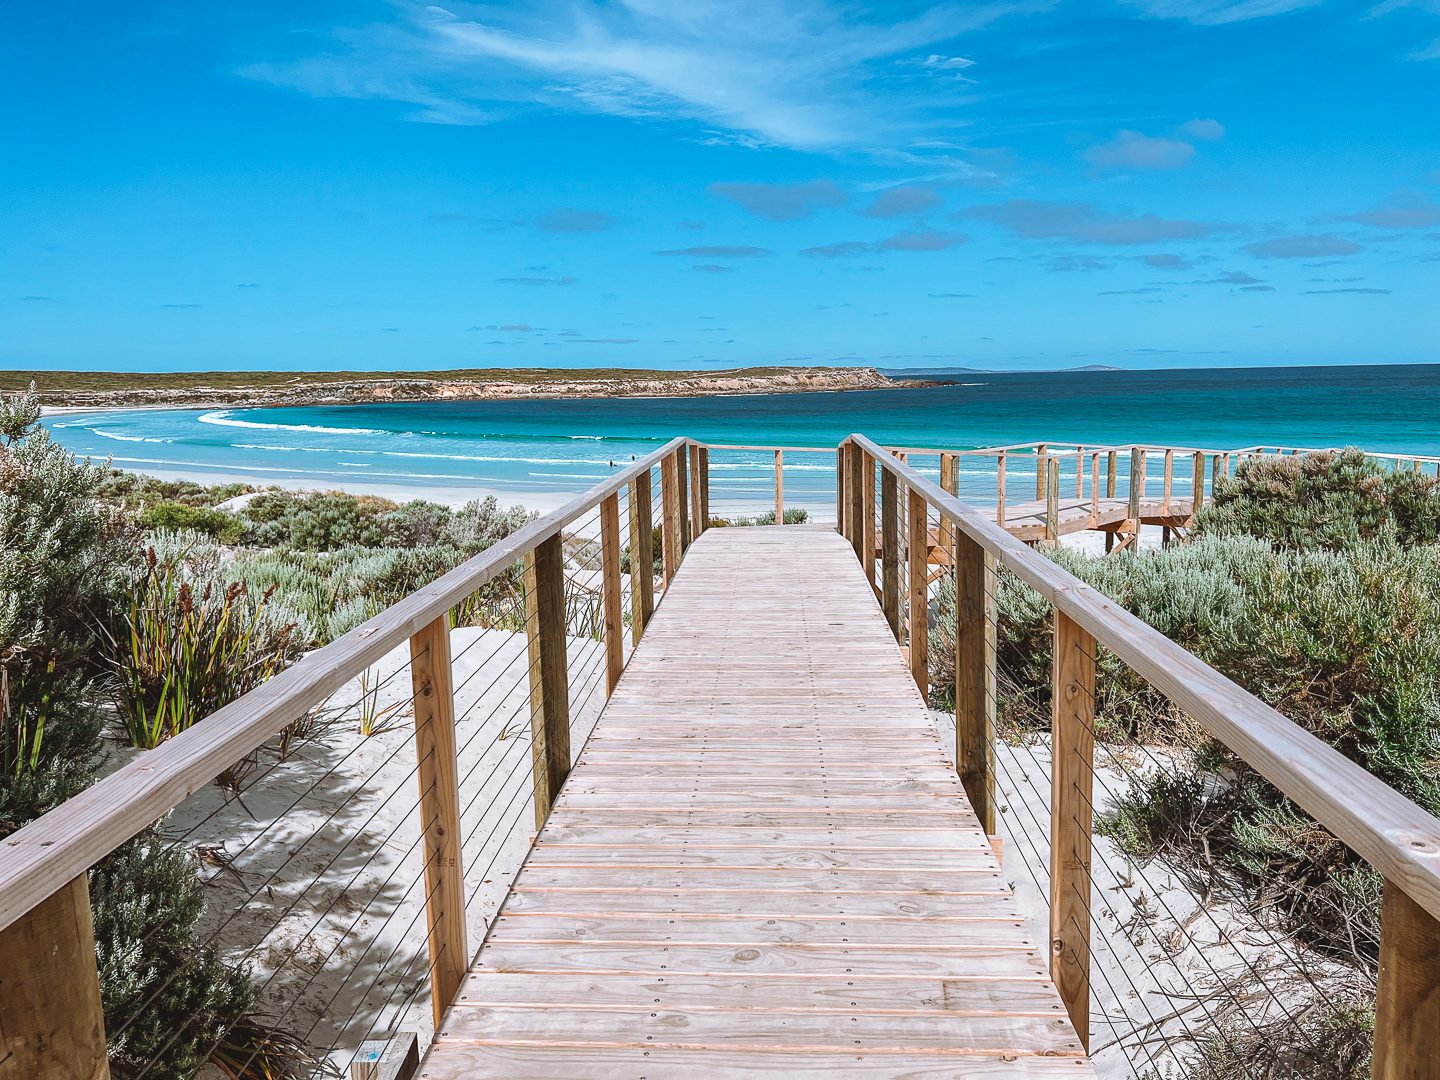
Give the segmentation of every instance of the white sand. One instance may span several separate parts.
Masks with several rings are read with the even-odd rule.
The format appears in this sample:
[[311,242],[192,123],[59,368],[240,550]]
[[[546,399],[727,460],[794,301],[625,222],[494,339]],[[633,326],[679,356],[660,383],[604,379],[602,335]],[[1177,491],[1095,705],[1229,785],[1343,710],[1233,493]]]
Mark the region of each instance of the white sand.
[[[1111,840],[1097,834],[1093,839],[1091,1050],[1100,1078],[1129,1078],[1153,1068],[1160,1077],[1183,1077],[1185,1054],[1194,1047],[1189,1034],[1204,1032],[1215,1006],[1206,996],[1247,970],[1264,972],[1272,965],[1291,974],[1304,966],[1313,972],[1324,972],[1326,964],[1266,928],[1239,907],[1215,900],[1207,905],[1158,862],[1145,867],[1134,865]],[[997,745],[998,828],[1003,841],[1002,866],[1036,942],[1049,941],[1049,914],[1051,757],[1048,736],[1030,745]],[[1094,807],[1102,815],[1130,789],[1130,775],[1160,766],[1184,768],[1182,759],[1132,747],[1113,752],[1101,744],[1096,751]],[[1255,1021],[1272,1014],[1293,990],[1282,977],[1268,979],[1279,1000],[1260,996],[1245,1007]],[[954,754],[954,715],[931,712],[948,752]]]
[[[364,738],[358,732],[359,679],[348,684],[327,702],[328,726],[296,747],[288,761],[263,760],[238,798],[210,785],[180,805],[165,827],[200,853],[208,868],[205,929],[217,930],[228,961],[247,960],[264,988],[261,1010],[315,1047],[337,1045],[331,1061],[343,1069],[363,1040],[406,1029],[430,1037],[424,897],[408,647],[388,654],[369,671],[378,707],[389,711],[389,730]],[[452,633],[470,950],[475,951],[527,850],[533,826],[528,728],[528,663],[524,634],[460,628]],[[571,639],[572,741],[577,755],[603,703],[602,655],[592,639]]]

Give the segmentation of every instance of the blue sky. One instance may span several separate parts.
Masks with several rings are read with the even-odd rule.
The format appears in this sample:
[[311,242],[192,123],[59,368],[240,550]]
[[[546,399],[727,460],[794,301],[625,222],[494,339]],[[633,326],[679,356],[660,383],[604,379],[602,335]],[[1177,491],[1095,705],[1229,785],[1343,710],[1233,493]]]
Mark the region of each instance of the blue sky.
[[1033,369],[1096,363],[1138,366],[1440,361],[1440,0],[1099,0],[1022,0],[950,5],[654,0],[425,5],[402,2],[6,5],[0,33],[0,365],[116,369],[624,366],[717,368],[754,363],[857,363]]

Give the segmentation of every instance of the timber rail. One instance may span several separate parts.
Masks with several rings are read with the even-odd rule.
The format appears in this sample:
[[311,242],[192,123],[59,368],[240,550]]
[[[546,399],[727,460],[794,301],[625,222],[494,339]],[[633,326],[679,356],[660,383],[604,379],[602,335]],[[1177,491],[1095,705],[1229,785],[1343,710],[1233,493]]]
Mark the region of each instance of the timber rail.
[[[1104,533],[1106,552],[1134,548],[1144,526],[1160,528],[1162,543],[1184,535],[1217,484],[1243,462],[1341,450],[1330,448],[1259,445],[1225,449],[1159,444],[1090,445],[1060,442],[1033,442],[957,449],[887,444],[887,450],[904,462],[933,461],[937,464],[921,474],[936,475],[941,488],[977,507],[991,508],[997,524],[1025,543],[1054,547],[1063,536],[1089,531]],[[801,445],[773,446],[709,443],[715,453],[773,456],[773,503],[776,523],[784,523],[787,501],[784,471],[799,459],[829,458],[834,448]],[[1366,451],[1366,456],[1393,470],[1409,470],[1440,476],[1440,457]],[[943,546],[932,544],[932,555],[943,555]],[[723,500],[723,485],[716,484],[716,494]]]
[[[726,449],[677,438],[552,514],[543,516],[0,842],[0,1078],[108,1076],[105,1022],[91,937],[88,873],[111,852],[213,790],[211,784],[387,658],[408,676],[415,784],[415,934],[400,933],[372,982],[429,994],[433,1075],[679,1076],[851,1071],[858,1075],[1085,1076],[1093,1037],[1095,685],[1101,649],[1155,688],[1384,877],[1373,1074],[1386,1080],[1440,1074],[1440,821],[1026,544],[1010,527],[915,470],[899,449],[854,434],[835,449],[837,529],[711,529],[710,455]],[[1054,612],[1047,922],[1032,939],[999,871],[995,660],[997,575],[1002,569],[1033,589]],[[494,737],[498,754],[529,745],[529,783],[484,802],[466,797],[472,774],[498,768],[490,758],[469,759],[467,685],[490,661],[461,677],[457,610],[523,564],[523,646],[513,695],[516,723]],[[954,758],[942,758],[922,706],[931,685],[932,599],[938,573],[954,583]],[[490,915],[471,905],[495,863],[476,868],[466,844],[494,807],[532,808],[536,832],[500,881],[504,903]],[[603,609],[593,639],[578,634],[566,602],[580,581],[574,552],[593,547]],[[361,1034],[392,1041],[414,1018],[397,1015],[379,1026],[340,1027],[323,1064],[355,1068]],[[575,723],[589,692],[588,658],[603,706],[591,730]],[[326,959],[368,972],[357,915],[341,938],[360,960]],[[344,895],[356,879],[328,877],[333,860],[310,885]],[[1072,449],[1093,478],[1105,448]],[[1059,454],[1036,471],[1055,492]],[[980,920],[989,946],[966,937]],[[595,533],[575,532],[597,514]]]

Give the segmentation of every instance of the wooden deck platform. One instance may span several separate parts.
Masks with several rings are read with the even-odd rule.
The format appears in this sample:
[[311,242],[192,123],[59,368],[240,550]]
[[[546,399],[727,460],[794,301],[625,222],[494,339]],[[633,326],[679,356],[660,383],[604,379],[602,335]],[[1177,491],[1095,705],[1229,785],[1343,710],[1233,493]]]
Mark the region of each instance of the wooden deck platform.
[[[1058,536],[1090,530],[1117,530],[1125,526],[1129,518],[1129,505],[1126,499],[1102,498],[1093,503],[1089,497],[1063,497],[1058,500]],[[1047,507],[1044,501],[1009,504],[1006,508],[1005,528],[1019,539],[1029,542],[1045,539]],[[1139,520],[1141,524],[1180,527],[1187,525],[1192,513],[1190,497],[1172,497],[1168,500],[1147,497],[1139,503]]]
[[1030,936],[849,544],[826,527],[710,529],[694,543],[564,787],[421,1069],[426,1078],[649,1078],[844,1075],[872,1077],[1093,1077],[1047,971],[1047,952]]

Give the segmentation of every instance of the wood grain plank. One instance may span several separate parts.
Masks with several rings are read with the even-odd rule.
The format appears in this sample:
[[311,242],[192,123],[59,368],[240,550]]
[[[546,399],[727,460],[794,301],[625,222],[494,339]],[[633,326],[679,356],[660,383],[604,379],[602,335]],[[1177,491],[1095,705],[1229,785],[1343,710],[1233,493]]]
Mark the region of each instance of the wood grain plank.
[[760,944],[837,945],[885,951],[894,946],[927,946],[939,949],[962,948],[1008,948],[1034,950],[1038,947],[1019,919],[939,923],[922,920],[864,920],[706,915],[689,919],[650,913],[627,916],[613,914],[587,916],[544,914],[525,915],[502,913],[494,922],[486,945],[505,943],[609,944],[720,945]]
[[855,1080],[1063,1080],[1093,1076],[1093,1071],[1083,1059],[1036,1056],[955,1056],[948,1059],[910,1054],[814,1053],[780,1049],[749,1049],[740,1057],[735,1050],[628,1047],[585,1045],[574,1047],[507,1045],[482,1045],[460,1042],[444,1045],[443,1066],[439,1054],[433,1054],[421,1073],[429,1080],[451,1077],[484,1080],[609,1080],[755,1080],[759,1077],[832,1077],[839,1072]]
[[[808,525],[708,530],[696,540],[609,700],[513,887],[424,1067],[431,1079],[475,1075],[571,1074],[569,1052],[605,1076],[653,1076],[657,1057],[673,1060],[673,1076],[854,1072],[882,1060],[886,1076],[965,1065],[965,1075],[1029,1076],[1034,1062],[1069,1061],[1067,1075],[1091,1075],[1048,971],[1048,948],[1022,920],[980,820],[973,814],[865,572],[867,496],[859,459],[843,492],[852,514],[847,536]],[[923,521],[916,570],[925,571]]]
[[773,1008],[777,1002],[792,1010],[808,1009],[847,1012],[859,1008],[869,1013],[935,1013],[1052,1017],[1063,1011],[1049,982],[1029,979],[957,980],[903,978],[856,981],[842,975],[789,977],[775,974],[762,979],[716,975],[701,977],[676,976],[553,974],[543,981],[521,974],[486,972],[470,974],[456,999],[457,1006],[519,1004],[542,1005],[552,1001],[577,1002],[598,1000],[610,1007],[638,1007],[683,1002],[691,1009],[720,1009],[732,1013]]
[[907,1054],[919,1049],[969,1056],[990,1054],[1076,1056],[1081,1050],[1077,1039],[1062,1018],[988,1016],[972,1017],[937,1014],[871,1014],[859,1010],[846,1014],[774,1008],[746,1014],[738,1024],[734,1012],[661,1007],[628,1009],[585,1007],[568,1004],[562,1006],[472,1005],[454,1010],[438,1036],[443,1046],[450,1041],[540,1044],[645,1045],[654,1049],[688,1047],[745,1052],[750,1047],[780,1044],[802,1050]]
[[495,943],[486,945],[473,969],[518,972],[627,972],[692,974],[729,973],[847,974],[851,979],[909,976],[923,978],[970,979],[1013,978],[1028,974],[1037,979],[1047,978],[1044,954],[1037,949],[895,945],[887,949],[870,949],[857,946],[750,943],[731,945],[673,945],[617,943]]

